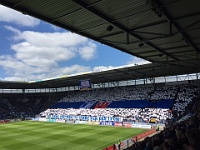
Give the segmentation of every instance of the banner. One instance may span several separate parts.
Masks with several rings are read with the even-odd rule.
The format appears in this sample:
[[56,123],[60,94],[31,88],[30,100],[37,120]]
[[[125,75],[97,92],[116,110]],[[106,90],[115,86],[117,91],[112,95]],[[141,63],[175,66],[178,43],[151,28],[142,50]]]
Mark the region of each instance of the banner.
[[135,128],[140,128],[151,129],[151,125],[139,124],[132,124],[132,127]]
[[10,120],[0,120],[0,124],[2,124],[10,122]]
[[80,90],[82,91],[87,90],[91,90],[92,86],[91,88],[91,84],[90,80],[81,80],[80,83]]
[[56,122],[64,123],[65,121],[66,120],[60,119],[56,119]]
[[123,123],[123,126],[126,127],[132,127],[132,124],[130,123],[125,123],[127,122]]
[[95,125],[99,125],[101,123],[97,122],[91,121],[93,122],[90,121],[86,123],[88,124],[92,125],[90,124]]
[[32,118],[33,121],[39,121],[39,118]]
[[114,145],[104,148],[103,150],[118,150],[116,145],[114,143]]
[[97,116],[85,116],[73,115],[75,116],[69,115],[64,116],[66,115],[50,115],[46,118],[51,119],[59,119],[72,120],[87,121],[96,121],[94,122],[99,121],[111,121],[118,122],[122,122],[122,118],[118,117],[113,117]]
[[45,118],[38,118],[39,121],[47,121],[47,119]]
[[115,121],[114,126],[122,126],[122,122],[116,122]]
[[75,124],[87,124],[87,121],[75,121]]
[[67,120],[64,122],[70,124],[75,124],[75,121]]
[[56,122],[56,119],[47,119],[48,122]]
[[104,121],[100,122],[100,125],[109,126],[114,126],[116,124],[114,122],[110,121]]

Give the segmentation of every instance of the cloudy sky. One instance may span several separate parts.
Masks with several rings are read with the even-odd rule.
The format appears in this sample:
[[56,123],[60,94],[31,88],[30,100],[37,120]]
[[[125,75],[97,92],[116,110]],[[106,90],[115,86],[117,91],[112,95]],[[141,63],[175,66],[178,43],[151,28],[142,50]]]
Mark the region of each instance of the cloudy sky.
[[61,76],[91,71],[97,71],[102,70],[111,69],[115,67],[138,63],[136,64],[141,64],[146,63],[145,61],[122,52],[89,39],[70,32],[37,19],[5,7],[0,4],[0,34],[1,32],[0,41],[0,80],[17,81],[31,81],[51,78],[55,78]]

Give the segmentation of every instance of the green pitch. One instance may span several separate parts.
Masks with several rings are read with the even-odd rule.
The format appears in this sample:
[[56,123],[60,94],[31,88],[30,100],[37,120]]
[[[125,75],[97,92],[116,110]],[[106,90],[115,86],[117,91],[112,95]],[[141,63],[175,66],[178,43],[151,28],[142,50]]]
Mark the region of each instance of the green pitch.
[[142,129],[129,128],[115,127],[103,126],[87,125],[81,125],[76,124],[76,125],[60,123],[40,122],[25,121],[23,122],[19,122],[4,124],[0,124],[0,150],[101,150],[107,146],[109,146],[116,142],[120,139],[121,141],[131,137],[139,134],[147,130]]

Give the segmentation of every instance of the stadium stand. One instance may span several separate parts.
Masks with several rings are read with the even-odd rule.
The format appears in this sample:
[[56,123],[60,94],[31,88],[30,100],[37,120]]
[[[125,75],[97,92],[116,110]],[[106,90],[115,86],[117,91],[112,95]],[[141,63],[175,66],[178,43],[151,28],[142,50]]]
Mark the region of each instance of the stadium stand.
[[[185,107],[186,108],[184,114],[180,115],[181,116],[174,115],[172,119],[173,120],[168,120],[168,123],[165,129],[159,133],[151,137],[147,137],[142,141],[135,142],[135,144],[125,150],[142,150],[146,149],[161,150],[198,150],[200,149],[200,145],[199,141],[200,137],[200,100],[199,96],[198,96],[188,103],[190,104]],[[191,114],[186,116],[189,116],[184,118],[185,119],[179,119],[182,118],[187,114]],[[181,89],[185,89],[189,89],[184,87]],[[190,90],[191,92],[194,90]],[[182,121],[177,121],[180,120]]]
[[3,119],[11,119],[16,117],[17,115],[17,114],[14,108],[12,107],[7,99],[1,99],[0,104],[0,120]]
[[75,91],[71,92],[66,96],[62,99],[59,101],[64,102],[69,102],[84,101],[84,102],[89,100],[90,101],[110,101],[129,100],[155,100],[170,99],[174,99],[177,92],[177,88],[174,86],[170,86],[164,87],[161,89],[156,89],[152,86],[143,87],[127,86],[123,86],[121,87],[108,88],[98,89],[94,89],[91,91]]
[[[115,48],[127,53],[144,59],[153,63],[142,66],[141,64],[133,67],[112,70],[102,73],[101,70],[97,73],[86,73],[78,76],[78,81],[81,78],[92,78],[97,84],[101,83],[130,80],[144,79],[144,83],[152,78],[164,76],[168,77],[179,74],[179,75],[195,73],[195,80],[199,80],[200,63],[199,54],[200,50],[199,45],[199,7],[200,1],[173,0],[167,1],[162,0],[124,1],[85,1],[72,0],[67,2],[63,1],[25,1],[1,0],[0,3],[5,6],[12,8],[27,15],[33,16],[68,30],[79,34]],[[24,114],[31,115],[40,112],[43,117],[54,115],[58,116],[63,114],[76,115],[103,115],[120,116],[125,120],[141,120],[143,121],[152,115],[158,117],[164,117],[158,120],[166,120],[166,128],[158,134],[152,137],[147,137],[144,141],[138,142],[128,149],[137,150],[157,150],[161,149],[168,150],[200,150],[200,126],[200,107],[199,91],[198,87],[189,85],[178,85],[170,87],[122,87],[95,89],[91,91],[80,92],[76,91],[68,92],[65,96],[34,98],[28,97],[18,98],[18,103],[14,102],[13,98],[4,98],[0,104],[0,116],[3,118],[13,115]],[[24,90],[24,86],[28,89],[47,88],[58,88],[68,86],[75,86],[77,82],[77,77],[68,76],[68,75],[54,80],[38,81],[33,84],[14,84],[11,82],[1,84],[5,88],[16,89],[20,87]],[[77,109],[81,107],[86,109]],[[119,142],[120,146],[124,145]],[[60,99],[61,101],[55,104]],[[98,108],[94,109],[96,105]]]
[[175,99],[175,103],[173,107],[173,110],[175,110],[179,112],[181,112],[185,111],[185,108],[188,104],[189,103],[197,96],[198,86],[194,85],[192,86],[181,86],[179,89],[178,95],[176,101]]
[[169,99],[171,100],[161,100],[153,102],[148,100],[135,100],[119,101],[114,101],[107,107],[112,108],[150,108],[148,107],[152,108],[150,107],[155,108],[171,108],[173,103],[173,99]]
[[[45,110],[48,108],[49,108],[59,100],[62,98],[62,95],[52,94],[51,95],[47,94],[26,94],[26,96],[25,98],[23,94],[4,94],[1,95],[0,108],[0,116],[4,116],[2,117],[5,118],[10,119],[15,118],[34,117],[35,115],[40,113],[40,112]],[[1,113],[2,112],[4,113]]]
[[[164,123],[166,119],[172,117],[171,113],[171,109],[173,106],[173,111],[177,112],[177,106],[180,106],[182,102],[179,100],[182,95],[182,91],[187,91],[184,89],[191,89],[185,95],[189,94],[190,100],[185,106],[193,99],[195,98],[197,91],[198,87],[191,87],[185,85],[177,86],[171,86],[171,85],[156,89],[152,87],[143,88],[139,87],[136,88],[132,86],[126,87],[121,87],[101,89],[96,89],[92,91],[74,91],[70,93],[53,106],[50,108],[53,108],[40,113],[41,116],[48,116],[50,112],[54,115],[58,116],[59,115],[72,115],[71,112],[75,115],[98,116],[113,117],[117,116],[121,117],[125,120],[137,122],[149,122],[151,117],[153,116],[156,118],[156,122]],[[103,98],[99,97],[95,99],[95,96],[99,95],[100,92]],[[113,95],[116,95],[115,100]],[[78,109],[80,108],[86,108],[84,109]],[[174,104],[174,99],[176,100]],[[100,101],[103,99],[104,101]],[[129,99],[134,98],[136,99]]]
[[[73,116],[83,116],[96,117],[97,121],[101,121],[97,116],[110,118],[117,117],[123,122],[144,123],[150,123],[151,118],[155,118],[157,123],[165,123],[166,127],[164,130],[152,137],[145,138],[145,141],[135,141],[135,144],[128,149],[138,150],[139,149],[151,149],[165,147],[171,147],[171,149],[183,149],[183,147],[191,146],[191,141],[188,141],[189,138],[198,137],[195,133],[199,133],[199,129],[200,115],[199,88],[195,85],[179,85],[173,86],[169,86],[156,88],[150,87],[145,88],[143,87],[121,87],[101,89],[96,89],[92,91],[74,91],[61,94],[61,93],[49,96],[45,95],[34,97],[30,95],[23,98],[19,96],[14,99],[10,97],[1,100],[0,105],[0,115],[1,119],[9,118],[13,118],[18,115],[27,116],[32,116],[38,113],[41,118],[59,118],[66,115]],[[194,139],[194,146],[199,147]],[[117,96],[114,96],[115,92]],[[192,128],[195,131],[191,131]],[[79,119],[81,122],[81,117]],[[173,144],[178,143],[180,144]]]
[[[184,85],[174,86],[170,85],[164,87],[154,88],[150,86],[144,87],[136,87],[132,86],[97,89],[90,91],[73,91],[57,95],[49,97],[48,95],[40,95],[36,97],[32,95],[24,97],[17,96],[14,100],[12,97],[8,97],[2,100],[0,105],[2,109],[1,108],[1,112],[5,112],[5,110],[10,110],[7,112],[11,112],[16,115],[20,115],[33,116],[38,113],[47,109],[48,108],[77,108],[75,109],[84,108],[90,109],[97,108],[139,108],[137,109],[144,108],[156,108],[171,109],[173,105],[173,111],[176,112],[176,111],[180,113],[184,111],[187,105],[197,96],[198,88],[197,86],[188,85]],[[1,113],[1,116],[6,114],[8,113]]]
[[133,86],[125,86],[123,87],[106,88],[100,89],[102,88],[96,89],[91,90],[93,91],[78,91],[70,92],[67,96],[60,100],[60,101],[65,102],[65,101],[67,102],[86,101],[90,100],[91,101],[110,101],[127,100],[143,100],[148,99],[148,95],[155,89],[152,87],[141,88],[139,87],[137,88]]

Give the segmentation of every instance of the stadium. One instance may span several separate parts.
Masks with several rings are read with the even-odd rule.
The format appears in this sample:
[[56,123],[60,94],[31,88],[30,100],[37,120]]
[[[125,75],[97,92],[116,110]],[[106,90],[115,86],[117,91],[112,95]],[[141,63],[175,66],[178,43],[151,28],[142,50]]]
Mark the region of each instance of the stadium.
[[7,150],[111,150],[200,150],[200,126],[200,48],[200,19],[200,1],[174,0],[167,1],[161,0],[127,0],[123,1],[89,0],[62,0],[58,1],[48,0],[39,1],[9,0],[0,0],[0,4],[15,10],[47,22],[116,49],[123,52],[146,60],[151,63],[128,65],[105,70],[91,71],[82,73],[70,74],[54,78],[42,79],[34,81],[12,81],[0,80],[0,150]]

